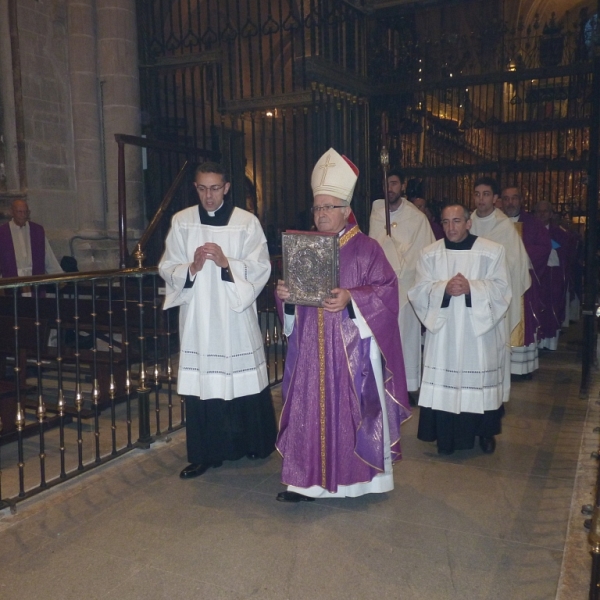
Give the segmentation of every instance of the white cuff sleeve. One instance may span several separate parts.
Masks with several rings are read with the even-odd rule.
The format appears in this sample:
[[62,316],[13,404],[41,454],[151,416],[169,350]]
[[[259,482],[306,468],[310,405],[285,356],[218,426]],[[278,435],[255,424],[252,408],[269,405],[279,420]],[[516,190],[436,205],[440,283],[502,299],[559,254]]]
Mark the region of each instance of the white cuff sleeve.
[[355,324],[358,328],[361,339],[365,339],[374,336],[369,326],[363,316],[358,307],[352,299],[353,310],[354,308],[355,317],[353,320]]
[[291,315],[284,313],[284,332],[283,330],[284,335],[289,336],[290,336],[293,330],[295,321],[295,314]]

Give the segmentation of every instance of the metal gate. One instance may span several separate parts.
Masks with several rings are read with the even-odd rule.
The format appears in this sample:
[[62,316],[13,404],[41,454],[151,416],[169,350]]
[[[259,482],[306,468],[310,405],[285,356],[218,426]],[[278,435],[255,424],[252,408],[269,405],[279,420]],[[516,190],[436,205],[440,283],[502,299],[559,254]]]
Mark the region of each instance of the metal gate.
[[[591,19],[585,11],[558,19],[554,16],[546,23],[535,21],[527,27],[522,24],[511,30],[492,15],[482,15],[477,35],[462,33],[457,29],[468,11],[478,11],[480,7],[467,1],[452,8],[460,14],[436,27],[437,20],[426,7],[420,12],[379,20],[377,24],[382,42],[376,54],[383,58],[387,80],[401,81],[401,85],[381,82],[379,94],[372,104],[378,111],[387,110],[390,114],[391,147],[397,164],[402,166],[411,179],[412,192],[440,205],[447,200],[471,204],[473,182],[480,175],[493,175],[503,186],[518,186],[522,191],[525,204],[530,209],[540,200],[549,200],[558,213],[576,225],[585,223],[592,92],[592,65],[588,38]],[[429,38],[417,23],[428,18],[434,24]]]
[[[235,204],[253,211],[263,223],[271,250],[277,252],[281,229],[309,227],[310,175],[315,161],[330,145],[352,158],[363,169],[354,207],[358,220],[365,225],[368,218],[369,200],[368,88],[366,52],[367,18],[362,12],[339,0],[226,0],[138,1],[144,134],[153,139],[219,152],[232,177],[232,192]],[[151,215],[180,166],[182,158],[158,156],[148,160],[147,191],[147,210]]]
[[[380,11],[370,15],[342,0],[182,0],[139,2],[140,43],[144,132],[149,138],[218,152],[232,173],[235,204],[256,212],[266,230],[272,250],[276,250],[280,229],[308,227],[309,177],[314,162],[331,144],[349,156],[362,168],[354,208],[360,225],[366,227],[371,200],[381,194],[377,162],[379,113],[389,112],[392,165],[404,167],[416,192],[438,203],[451,199],[469,204],[473,180],[484,173],[497,177],[502,185],[520,186],[528,209],[541,199],[551,201],[557,211],[577,225],[585,219],[592,75],[589,42],[590,17],[586,12],[508,29],[489,5],[469,0],[453,4],[451,19],[440,6]],[[151,214],[180,164],[155,156],[152,184],[147,186],[148,210]],[[478,35],[460,32],[462,22],[476,13]]]

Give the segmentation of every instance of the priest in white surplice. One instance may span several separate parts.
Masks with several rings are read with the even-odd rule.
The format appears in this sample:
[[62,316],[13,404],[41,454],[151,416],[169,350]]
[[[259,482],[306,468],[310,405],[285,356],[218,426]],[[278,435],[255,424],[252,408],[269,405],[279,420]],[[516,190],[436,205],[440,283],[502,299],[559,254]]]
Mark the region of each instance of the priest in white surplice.
[[512,294],[512,298],[507,317],[507,348],[508,358],[506,362],[505,383],[506,401],[510,388],[511,366],[511,346],[520,347],[524,345],[525,331],[524,295],[531,285],[530,269],[532,265],[520,235],[514,223],[500,210],[494,207],[500,195],[500,190],[497,182],[492,177],[481,177],[475,181],[473,195],[475,210],[471,217],[472,221],[471,234],[485,238],[502,245],[505,250]]
[[271,268],[266,240],[259,222],[252,214],[236,207],[225,198],[230,186],[221,165],[203,162],[196,171],[195,184],[200,204],[186,209],[174,215],[159,270],[166,284],[165,309],[180,306],[180,352],[177,391],[186,398],[186,428],[189,465],[179,474],[186,479],[202,475],[208,468],[221,466],[223,460],[236,460],[243,457],[264,458],[274,451],[276,424],[267,375],[263,341],[257,318],[256,299],[268,280]]
[[444,208],[441,219],[446,237],[425,248],[419,260],[415,284],[408,292],[409,299],[426,329],[423,376],[419,398],[420,413],[418,438],[424,441],[437,441],[439,454],[450,454],[457,450],[473,448],[476,435],[484,452],[491,453],[495,450],[495,435],[500,434],[503,403],[507,398],[504,387],[504,371],[507,358],[505,320],[511,297],[504,249],[501,245],[469,234],[471,223],[468,210],[460,205],[451,205]]
[[399,170],[391,170],[388,176],[388,198],[390,214],[391,238],[386,234],[385,202],[382,198],[373,203],[370,219],[369,236],[377,240],[382,247],[388,260],[396,273],[398,279],[400,302],[400,308],[398,320],[404,359],[408,391],[413,392],[418,390],[421,377],[421,325],[407,297],[407,292],[415,282],[416,265],[422,250],[436,239],[426,216],[404,197],[405,189],[404,175]]

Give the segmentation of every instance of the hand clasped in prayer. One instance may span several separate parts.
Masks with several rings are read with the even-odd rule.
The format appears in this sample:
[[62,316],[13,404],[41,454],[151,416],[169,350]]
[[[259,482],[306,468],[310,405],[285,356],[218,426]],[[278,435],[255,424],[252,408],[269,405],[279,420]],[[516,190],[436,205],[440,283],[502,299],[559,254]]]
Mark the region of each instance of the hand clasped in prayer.
[[194,260],[190,268],[190,273],[193,275],[201,270],[207,260],[211,260],[218,266],[226,269],[229,265],[228,261],[219,245],[214,243],[209,242],[197,248],[194,254]]
[[459,273],[449,280],[446,286],[446,293],[452,296],[459,296],[465,294],[470,294],[470,288],[469,281],[460,273]]

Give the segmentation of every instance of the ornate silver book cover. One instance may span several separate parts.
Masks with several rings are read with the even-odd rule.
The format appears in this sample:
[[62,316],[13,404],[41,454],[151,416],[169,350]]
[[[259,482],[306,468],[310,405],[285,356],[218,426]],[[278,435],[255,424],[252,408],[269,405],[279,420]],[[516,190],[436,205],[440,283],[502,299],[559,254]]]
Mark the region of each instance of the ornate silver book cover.
[[335,234],[295,231],[289,231],[282,234],[283,276],[291,295],[288,302],[299,305],[316,306],[321,306],[324,299],[330,296],[330,290],[339,287],[339,236]]

